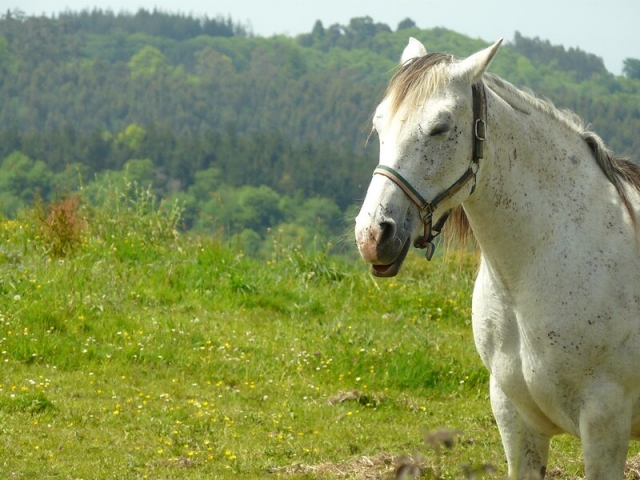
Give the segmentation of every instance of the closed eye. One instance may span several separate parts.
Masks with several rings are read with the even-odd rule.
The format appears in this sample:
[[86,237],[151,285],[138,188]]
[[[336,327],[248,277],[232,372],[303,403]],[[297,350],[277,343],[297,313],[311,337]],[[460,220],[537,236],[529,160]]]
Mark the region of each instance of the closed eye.
[[446,133],[451,130],[451,127],[449,123],[438,123],[431,128],[429,132],[430,137],[431,136],[435,136],[442,135]]

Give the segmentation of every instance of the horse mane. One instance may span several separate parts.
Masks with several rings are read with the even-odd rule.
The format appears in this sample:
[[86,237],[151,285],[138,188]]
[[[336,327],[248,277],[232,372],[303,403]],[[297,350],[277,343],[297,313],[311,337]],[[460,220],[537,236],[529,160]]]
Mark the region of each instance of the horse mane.
[[636,192],[640,193],[640,166],[632,162],[627,158],[615,156],[605,145],[602,139],[596,134],[586,129],[582,134],[583,138],[592,151],[598,165],[609,181],[613,184],[621,199],[631,218],[633,225],[637,230],[637,217],[624,185],[630,185]]

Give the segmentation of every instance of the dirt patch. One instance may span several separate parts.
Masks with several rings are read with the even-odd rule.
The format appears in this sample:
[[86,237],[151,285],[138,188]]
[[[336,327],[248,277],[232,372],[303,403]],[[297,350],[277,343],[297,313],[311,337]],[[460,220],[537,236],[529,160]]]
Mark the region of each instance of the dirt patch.
[[270,473],[289,475],[308,475],[314,478],[346,478],[364,480],[368,480],[393,478],[396,461],[396,457],[384,453],[371,457],[365,456],[352,458],[340,463],[327,463],[316,465],[297,464],[272,470]]
[[[352,458],[340,463],[329,463],[313,465],[296,464],[289,466],[271,470],[270,473],[288,476],[309,476],[315,479],[347,478],[357,480],[385,480],[399,478],[419,478],[419,476],[411,476],[412,472],[401,469],[402,465],[406,465],[406,457],[398,456],[383,453],[372,457],[365,456]],[[640,480],[640,455],[627,460],[624,478],[628,480]],[[555,467],[547,472],[545,479],[572,480],[583,480],[582,477],[566,477],[561,468]],[[483,478],[503,478],[501,477],[488,475]],[[465,478],[478,478],[468,476]]]
[[640,480],[640,454],[628,460],[625,470],[625,479],[630,480]]

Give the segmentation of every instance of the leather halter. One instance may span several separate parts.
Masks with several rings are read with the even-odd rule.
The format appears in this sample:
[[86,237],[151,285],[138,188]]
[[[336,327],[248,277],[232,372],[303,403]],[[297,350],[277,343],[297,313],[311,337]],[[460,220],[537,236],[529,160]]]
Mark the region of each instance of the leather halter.
[[395,169],[381,164],[374,169],[373,175],[379,174],[388,178],[403,190],[403,191],[419,209],[419,214],[424,226],[424,235],[417,238],[414,243],[415,248],[427,249],[425,255],[427,260],[431,260],[435,250],[433,241],[440,233],[449,216],[450,211],[445,212],[433,226],[432,223],[433,214],[440,204],[454,196],[473,178],[473,184],[470,195],[475,190],[476,180],[476,174],[479,164],[479,160],[483,158],[484,152],[484,142],[486,138],[486,120],[487,116],[486,93],[483,82],[479,82],[472,85],[473,111],[473,152],[470,166],[456,182],[429,202]]

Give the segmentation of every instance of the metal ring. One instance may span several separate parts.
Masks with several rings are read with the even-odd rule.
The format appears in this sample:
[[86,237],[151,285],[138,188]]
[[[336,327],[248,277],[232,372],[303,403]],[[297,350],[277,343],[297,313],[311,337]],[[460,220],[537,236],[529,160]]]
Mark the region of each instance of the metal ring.
[[[474,131],[476,139],[480,141],[485,141],[486,139],[486,124],[484,120],[480,118],[476,119]],[[481,124],[482,126],[482,135],[479,130],[480,130],[479,125]]]

